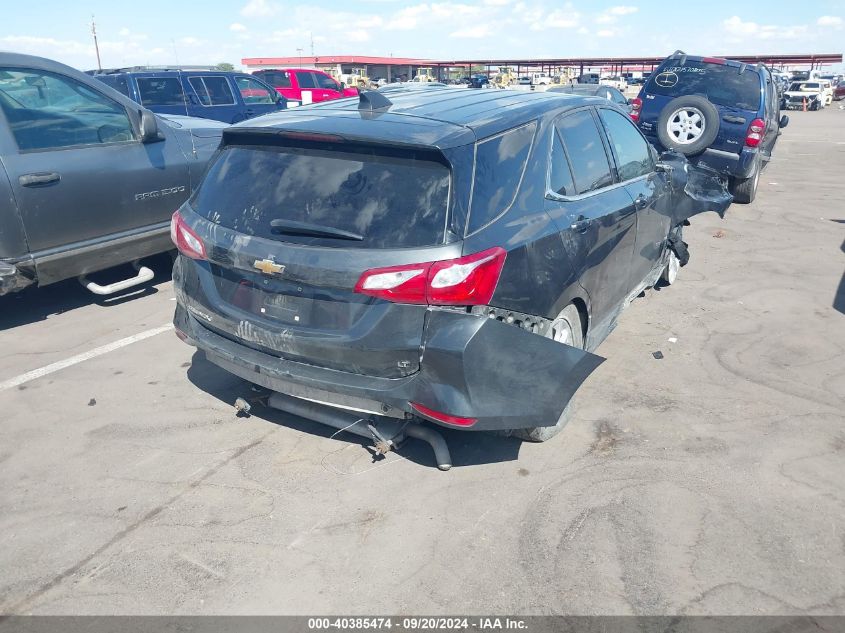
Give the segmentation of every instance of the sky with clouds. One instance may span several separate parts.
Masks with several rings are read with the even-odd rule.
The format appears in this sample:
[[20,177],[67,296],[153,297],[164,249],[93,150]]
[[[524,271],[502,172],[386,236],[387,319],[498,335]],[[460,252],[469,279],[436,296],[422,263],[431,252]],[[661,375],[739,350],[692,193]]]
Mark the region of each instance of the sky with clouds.
[[308,56],[312,43],[316,55],[358,54],[439,59],[510,57],[529,58],[576,56],[664,56],[679,48],[694,54],[841,53],[845,47],[845,0],[813,0],[802,3],[771,1],[764,4],[719,0],[671,4],[661,1],[622,0],[625,4],[544,0],[463,0],[436,2],[405,0],[309,0],[244,0],[233,2],[209,0],[199,4],[159,0],[125,3],[114,0],[41,0],[34,2],[4,0],[3,19],[0,23],[0,49],[43,55],[86,70],[97,66],[90,31],[91,15],[96,17],[103,67],[151,64],[209,64],[227,61],[239,67],[242,57],[296,56],[299,48]]

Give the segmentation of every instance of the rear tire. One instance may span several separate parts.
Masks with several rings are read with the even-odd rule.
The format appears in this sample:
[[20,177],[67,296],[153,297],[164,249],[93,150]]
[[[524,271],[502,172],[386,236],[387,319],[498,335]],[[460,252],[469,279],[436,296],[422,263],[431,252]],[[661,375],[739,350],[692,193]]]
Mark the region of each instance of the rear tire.
[[[546,337],[567,344],[580,349],[584,349],[584,342],[583,331],[580,314],[575,304],[569,304],[553,322]],[[557,435],[567,424],[571,416],[571,402],[566,405],[555,425],[544,427],[532,427],[511,430],[510,435],[526,441],[539,443],[547,441]]]
[[748,179],[731,179],[731,192],[734,197],[734,201],[741,204],[748,204],[754,201],[758,187],[761,168],[759,163],[755,168],[753,173]]

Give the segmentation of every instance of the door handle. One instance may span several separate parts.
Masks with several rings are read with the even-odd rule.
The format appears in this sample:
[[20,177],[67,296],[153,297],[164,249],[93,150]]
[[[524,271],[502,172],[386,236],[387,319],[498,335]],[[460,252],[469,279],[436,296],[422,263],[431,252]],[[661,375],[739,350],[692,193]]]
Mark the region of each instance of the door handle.
[[635,200],[634,203],[635,208],[638,210],[642,209],[648,206],[649,200],[643,194],[639,194]]
[[46,185],[58,182],[60,181],[60,174],[53,172],[39,172],[30,174],[22,175],[19,178],[20,185],[26,187],[32,187]]
[[582,233],[586,232],[589,227],[590,221],[583,215],[579,215],[577,219],[571,224],[571,229],[577,232]]

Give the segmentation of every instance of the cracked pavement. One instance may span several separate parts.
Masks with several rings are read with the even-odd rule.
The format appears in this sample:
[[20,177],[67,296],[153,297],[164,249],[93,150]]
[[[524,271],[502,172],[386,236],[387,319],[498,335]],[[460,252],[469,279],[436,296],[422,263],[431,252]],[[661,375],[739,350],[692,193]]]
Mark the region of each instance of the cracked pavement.
[[[231,405],[246,386],[208,363],[168,331],[0,393],[0,614],[441,614],[844,614],[845,608],[845,262],[845,112],[833,108],[821,112],[793,113],[753,205],[731,207],[725,220],[700,215],[684,233],[693,257],[674,284],[632,302],[599,352],[608,359],[576,394],[574,419],[560,436],[541,446],[484,434],[446,433],[456,466],[446,474],[435,469],[429,448],[417,440],[378,463],[356,438],[286,414],[255,407],[251,418],[237,418]],[[0,381],[167,322],[173,311],[172,288],[166,278],[141,296],[110,306],[99,304],[74,282],[0,299]]]

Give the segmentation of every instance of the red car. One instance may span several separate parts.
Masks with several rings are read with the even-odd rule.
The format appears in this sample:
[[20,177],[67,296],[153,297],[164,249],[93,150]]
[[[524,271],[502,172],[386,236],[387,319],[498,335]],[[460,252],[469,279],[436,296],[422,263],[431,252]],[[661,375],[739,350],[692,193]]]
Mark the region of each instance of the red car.
[[834,88],[834,97],[833,95],[834,100],[838,100],[845,99],[845,80],[838,83]]
[[357,88],[343,88],[336,80],[326,73],[315,69],[289,68],[287,69],[265,69],[254,71],[252,74],[272,86],[289,101],[296,101],[304,105],[305,104],[347,97],[358,96]]

